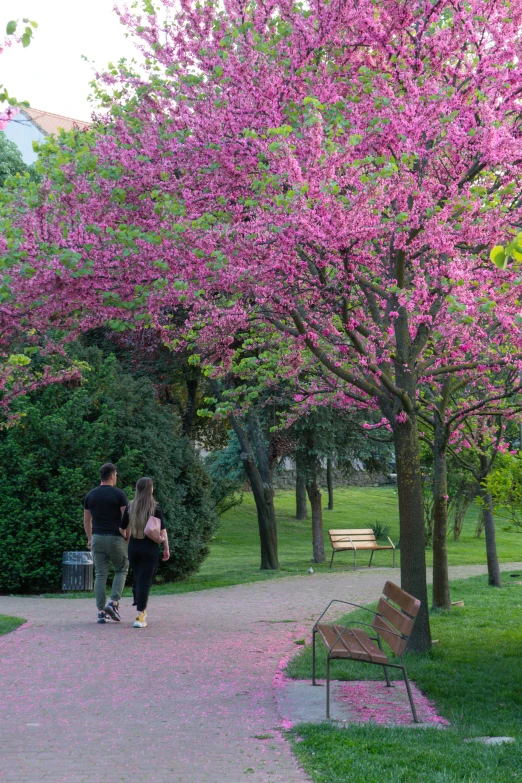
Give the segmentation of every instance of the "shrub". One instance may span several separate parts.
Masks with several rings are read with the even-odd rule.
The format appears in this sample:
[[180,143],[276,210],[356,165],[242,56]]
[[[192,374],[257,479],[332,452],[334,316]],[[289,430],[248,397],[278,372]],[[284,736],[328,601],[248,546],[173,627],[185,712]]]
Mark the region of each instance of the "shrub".
[[376,521],[370,525],[370,526],[374,533],[375,537],[377,541],[385,539],[389,536],[390,532],[390,526],[382,522]]
[[0,592],[60,590],[62,552],[86,548],[83,527],[82,500],[87,491],[98,483],[98,468],[103,462],[112,461],[118,466],[119,483],[132,498],[135,481],[142,475],[151,475],[155,482],[155,494],[164,511],[171,547],[171,561],[160,566],[160,575],[165,579],[179,579],[195,571],[208,552],[208,543],[218,523],[208,476],[188,441],[179,434],[178,419],[169,409],[158,404],[152,384],[146,379],[137,380],[123,373],[114,356],[103,359],[98,349],[89,349],[80,355],[91,367],[78,389],[56,384],[17,402],[22,417],[19,423],[0,434],[0,468],[3,478],[0,500]]
[[491,494],[497,516],[509,523],[503,529],[510,531],[513,526],[520,531],[522,527],[522,462],[521,453],[514,455],[510,453],[499,453],[494,464],[494,469],[487,477],[484,482],[485,487]]

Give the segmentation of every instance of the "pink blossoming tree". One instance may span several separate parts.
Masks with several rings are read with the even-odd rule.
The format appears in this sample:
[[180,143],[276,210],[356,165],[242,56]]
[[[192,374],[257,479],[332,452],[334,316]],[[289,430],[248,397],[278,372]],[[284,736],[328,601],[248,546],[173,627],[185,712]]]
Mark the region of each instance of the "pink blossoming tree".
[[[23,315],[19,308],[13,308],[7,303],[13,299],[8,292],[8,276],[0,287],[0,415],[1,427],[14,419],[10,411],[10,404],[19,396],[53,382],[77,383],[81,376],[81,366],[67,366],[63,359],[63,348],[47,340],[40,366],[33,360],[41,354],[38,337],[34,331],[28,334],[21,322]],[[14,43],[21,44],[26,48],[30,43],[37,23],[28,19],[22,19],[25,29],[21,32],[17,21],[13,20],[7,23],[4,37],[0,44],[0,55]],[[27,102],[20,103],[14,96],[10,95],[5,85],[0,85],[0,133],[19,112],[19,105],[28,105]],[[5,223],[0,223],[0,254],[5,255],[8,247],[5,237],[11,224],[9,207],[2,211]],[[10,205],[10,195],[0,188],[0,201]]]
[[145,55],[145,71],[133,72],[126,63],[104,75],[100,89],[112,111],[97,137],[62,144],[39,198],[23,215],[22,232],[9,238],[9,257],[20,273],[11,287],[18,306],[26,309],[27,324],[93,325],[108,319],[116,329],[150,323],[163,330],[166,340],[180,340],[170,314],[184,307],[191,331],[188,339],[226,370],[234,355],[233,334],[246,329],[291,341],[294,367],[308,354],[341,386],[345,405],[380,411],[392,430],[396,452],[401,532],[401,586],[423,600],[411,645],[419,651],[430,646],[418,434],[422,387],[442,377],[518,365],[520,356],[516,264],[500,269],[489,261],[488,248],[507,241],[520,223],[520,197],[522,62],[516,57],[522,38],[522,1],[472,0],[464,6],[445,0],[409,2],[360,0],[240,2],[164,2],[161,15],[122,16]]

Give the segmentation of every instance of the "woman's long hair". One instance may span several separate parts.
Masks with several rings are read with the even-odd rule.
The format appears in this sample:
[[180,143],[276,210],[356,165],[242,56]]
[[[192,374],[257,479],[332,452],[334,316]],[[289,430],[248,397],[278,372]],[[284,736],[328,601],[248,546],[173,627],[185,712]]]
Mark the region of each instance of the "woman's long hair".
[[148,477],[141,477],[136,484],[136,495],[129,505],[129,514],[131,535],[136,539],[143,539],[145,527],[150,516],[154,514],[156,503],[153,494],[153,480]]

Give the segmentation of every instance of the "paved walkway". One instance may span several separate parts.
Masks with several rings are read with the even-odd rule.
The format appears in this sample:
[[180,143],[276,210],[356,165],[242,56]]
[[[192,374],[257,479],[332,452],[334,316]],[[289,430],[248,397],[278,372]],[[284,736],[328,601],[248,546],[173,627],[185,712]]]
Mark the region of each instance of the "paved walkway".
[[[332,596],[345,596],[361,604],[373,600],[387,577],[399,578],[398,570],[377,569],[295,577],[186,594],[151,598],[149,627],[145,630],[132,629],[130,598],[122,601],[122,624],[96,625],[94,601],[0,597],[0,613],[26,617],[30,622],[0,640],[0,780],[21,783],[220,783],[306,783],[308,777],[296,766],[288,745],[280,733],[272,682],[279,662],[310,629],[311,622]],[[482,566],[465,566],[451,569],[452,579],[486,572]],[[510,564],[503,568],[522,568],[522,564]]]

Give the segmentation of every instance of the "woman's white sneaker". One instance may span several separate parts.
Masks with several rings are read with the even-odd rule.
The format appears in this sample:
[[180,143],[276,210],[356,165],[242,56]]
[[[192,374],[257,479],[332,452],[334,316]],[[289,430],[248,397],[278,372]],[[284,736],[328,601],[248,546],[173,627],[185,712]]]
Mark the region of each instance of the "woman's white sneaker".
[[142,628],[147,627],[146,615],[147,615],[146,611],[143,611],[137,615],[136,619],[133,625],[133,627],[138,628]]

